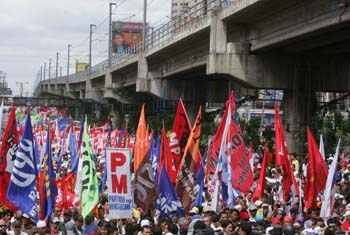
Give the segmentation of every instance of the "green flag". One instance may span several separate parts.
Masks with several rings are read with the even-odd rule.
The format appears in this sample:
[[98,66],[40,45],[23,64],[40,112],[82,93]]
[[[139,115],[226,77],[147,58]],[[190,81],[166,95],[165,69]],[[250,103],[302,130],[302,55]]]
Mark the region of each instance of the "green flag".
[[93,158],[92,148],[91,145],[87,129],[87,117],[85,117],[85,120],[83,136],[83,141],[81,146],[82,156],[82,181],[81,202],[81,206],[82,216],[85,218],[92,210],[97,204],[99,199],[98,182],[95,165]]

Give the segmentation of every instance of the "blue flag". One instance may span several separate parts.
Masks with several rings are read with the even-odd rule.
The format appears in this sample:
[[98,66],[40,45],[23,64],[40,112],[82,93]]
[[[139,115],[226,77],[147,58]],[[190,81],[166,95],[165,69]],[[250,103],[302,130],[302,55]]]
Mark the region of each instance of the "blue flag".
[[69,139],[68,150],[70,154],[71,158],[71,161],[72,163],[75,162],[76,157],[77,153],[76,148],[76,138],[73,132],[73,130],[72,125],[70,126]]
[[47,138],[44,156],[43,168],[44,176],[44,195],[46,200],[45,201],[45,205],[43,206],[47,207],[42,209],[43,210],[45,214],[44,218],[48,218],[51,215],[52,211],[53,206],[54,208],[55,202],[55,198],[58,194],[57,187],[55,184],[55,176],[52,162],[51,151],[50,136],[49,131],[50,133],[49,126],[48,127],[47,134]]
[[156,210],[157,208],[160,212],[160,218],[165,217],[166,217],[173,211],[177,211],[181,217],[185,216],[184,215],[184,210],[180,201],[176,194],[175,190],[172,184],[166,171],[165,167],[162,167],[158,189],[156,205]]
[[40,161],[39,146],[35,137],[33,138],[34,142],[34,156],[37,168],[37,175],[39,175],[40,169]]
[[157,138],[156,145],[154,145],[154,138],[151,138],[150,156],[151,158],[153,172],[155,185],[156,184],[158,183],[158,169],[160,157],[160,146],[161,136],[160,134]]
[[56,170],[58,172],[59,172],[62,164],[63,159],[63,155],[65,147],[66,138],[65,133],[64,135],[61,146],[62,146],[61,149],[59,158],[57,163]]
[[36,167],[36,162],[34,158],[34,153],[33,138],[32,127],[30,117],[30,113],[28,110],[28,114],[25,123],[24,130],[19,147],[17,151],[10,182],[6,196],[8,200],[14,204],[17,208],[21,210],[28,215],[29,215],[30,219],[36,222],[38,219],[37,194],[36,181],[37,170]]
[[57,125],[58,123],[58,130],[60,131],[64,131],[67,124],[68,118],[66,117],[61,118],[63,119],[58,120]]
[[200,167],[196,175],[196,181],[197,183],[200,187],[199,191],[196,197],[194,204],[194,206],[202,206],[202,196],[204,188],[204,184],[205,172],[204,167],[206,163],[207,153],[205,153],[201,160]]

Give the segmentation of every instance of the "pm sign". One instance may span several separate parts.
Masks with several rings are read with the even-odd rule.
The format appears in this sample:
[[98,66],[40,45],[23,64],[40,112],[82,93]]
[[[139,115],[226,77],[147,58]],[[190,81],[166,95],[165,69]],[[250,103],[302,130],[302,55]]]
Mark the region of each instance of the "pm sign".
[[108,195],[109,211],[109,219],[113,219],[132,218],[133,212],[132,208],[133,204],[133,197],[131,185],[130,180],[130,150],[123,148],[106,148],[106,159]]

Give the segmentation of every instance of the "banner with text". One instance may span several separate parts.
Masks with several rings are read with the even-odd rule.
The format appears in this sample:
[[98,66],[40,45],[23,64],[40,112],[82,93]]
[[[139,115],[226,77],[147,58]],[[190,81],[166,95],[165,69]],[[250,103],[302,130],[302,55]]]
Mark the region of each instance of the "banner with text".
[[109,210],[109,219],[113,219],[132,218],[133,214],[132,205],[133,207],[133,198],[131,185],[130,180],[130,150],[123,148],[106,148],[106,161],[108,194]]

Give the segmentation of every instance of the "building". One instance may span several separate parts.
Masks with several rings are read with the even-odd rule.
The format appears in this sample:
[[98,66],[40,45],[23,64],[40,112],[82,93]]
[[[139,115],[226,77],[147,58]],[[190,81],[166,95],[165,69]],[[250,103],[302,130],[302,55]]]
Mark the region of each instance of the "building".
[[3,96],[10,96],[12,95],[12,91],[11,88],[8,87],[8,84],[6,80],[6,76],[7,74],[0,70],[0,95]]

